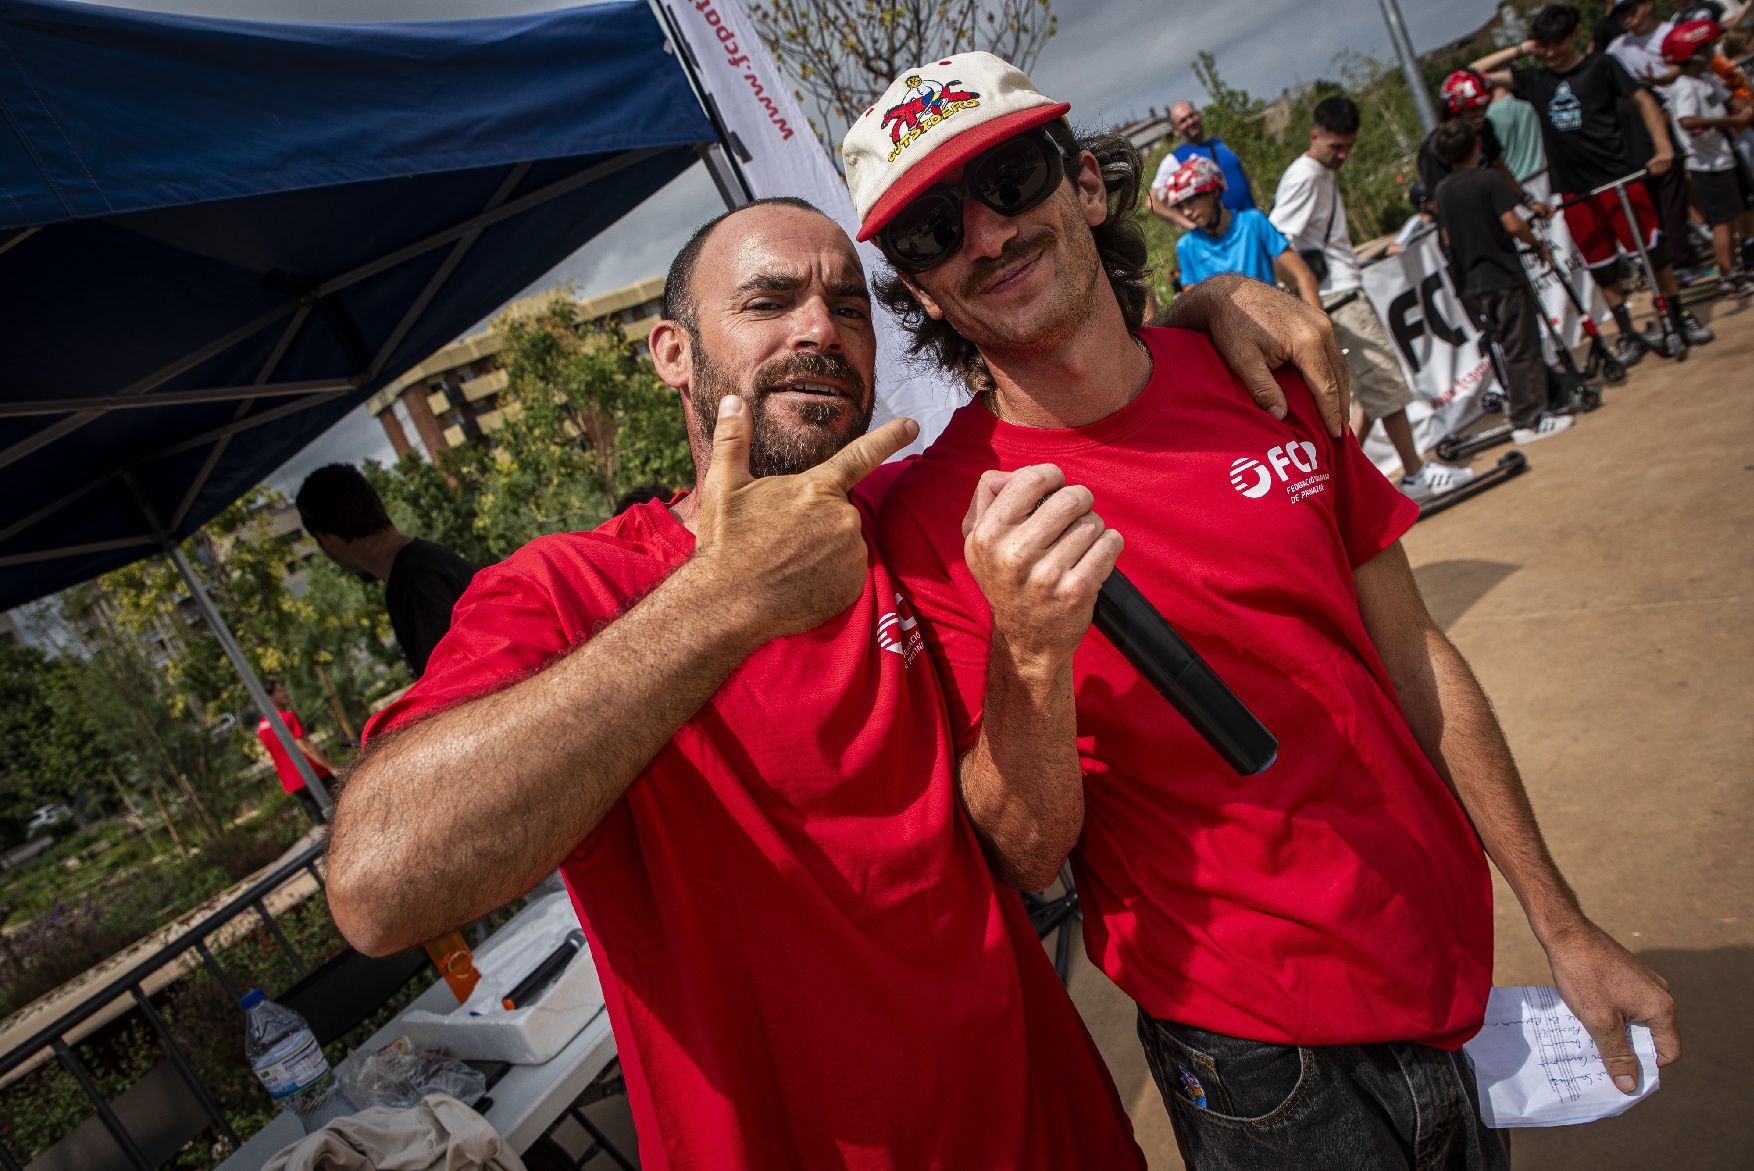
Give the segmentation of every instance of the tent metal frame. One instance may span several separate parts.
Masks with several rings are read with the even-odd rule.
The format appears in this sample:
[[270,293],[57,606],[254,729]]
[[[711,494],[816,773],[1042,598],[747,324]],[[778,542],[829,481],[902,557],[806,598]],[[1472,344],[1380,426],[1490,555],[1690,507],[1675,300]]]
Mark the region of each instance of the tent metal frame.
[[[649,148],[620,154],[512,200],[511,196],[533,165],[528,162],[513,166],[478,214],[306,289],[289,289],[288,301],[154,371],[115,394],[80,400],[41,399],[0,405],[0,418],[63,414],[67,417],[0,451],[1,468],[76,432],[112,411],[236,401],[231,421],[154,453],[157,459],[213,444],[213,448],[167,524],[159,517],[129,468],[94,480],[0,530],[0,541],[25,532],[100,486],[121,479],[153,532],[0,556],[0,568],[56,558],[138,547],[158,546],[175,568],[195,605],[325,816],[332,816],[333,800],[281,719],[258,675],[175,538],[233,436],[354,392],[380,375],[385,364],[487,229],[660,153],[662,148]],[[287,351],[315,312],[333,329],[344,352],[358,347],[357,334],[333,295],[353,285],[446,245],[452,249],[360,371],[344,378],[278,383],[269,381]],[[289,317],[273,349],[251,384],[152,393],[157,387]],[[289,401],[251,416],[251,406],[270,397]],[[28,233],[6,240],[7,247],[20,242]]]

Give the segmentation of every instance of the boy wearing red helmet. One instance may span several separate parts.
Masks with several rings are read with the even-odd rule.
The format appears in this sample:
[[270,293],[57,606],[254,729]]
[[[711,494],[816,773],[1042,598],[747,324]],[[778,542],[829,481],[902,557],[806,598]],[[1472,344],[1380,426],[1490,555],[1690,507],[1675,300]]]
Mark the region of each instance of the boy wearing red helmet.
[[1221,202],[1227,183],[1220,167],[1207,158],[1195,156],[1183,163],[1152,194],[1166,206],[1177,210],[1194,225],[1177,240],[1177,260],[1184,284],[1192,285],[1214,274],[1234,272],[1271,284],[1283,283],[1314,308],[1322,308],[1318,282],[1312,270],[1262,212],[1251,208],[1235,212]]
[[[1754,244],[1754,212],[1750,212],[1750,193],[1739,166],[1732,137],[1754,124],[1754,110],[1740,106],[1732,113],[1730,92],[1711,70],[1712,51],[1723,30],[1714,20],[1702,19],[1677,24],[1662,41],[1663,60],[1680,71],[1669,87],[1668,106],[1692,185],[1695,204],[1712,229],[1713,246],[1720,273],[1719,295],[1741,298],[1754,294],[1754,284],[1746,270]],[[1742,238],[1742,266],[1736,267],[1735,237]]]
[[[1459,69],[1449,74],[1438,90],[1447,118],[1463,118],[1475,129],[1480,142],[1479,165],[1498,171],[1506,180],[1519,203],[1528,205],[1543,217],[1552,214],[1549,206],[1533,201],[1504,160],[1502,146],[1494,126],[1487,118],[1487,110],[1492,100],[1492,86],[1485,76],[1472,69]],[[1451,170],[1435,152],[1436,129],[1422,141],[1417,157],[1418,176],[1428,192],[1434,192]]]

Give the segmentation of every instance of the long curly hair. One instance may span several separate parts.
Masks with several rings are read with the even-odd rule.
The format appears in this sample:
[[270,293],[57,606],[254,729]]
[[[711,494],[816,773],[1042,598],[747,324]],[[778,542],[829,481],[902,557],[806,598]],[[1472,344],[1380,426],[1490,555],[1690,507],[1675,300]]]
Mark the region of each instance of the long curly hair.
[[[1048,130],[1071,160],[1088,150],[1097,160],[1109,203],[1106,219],[1092,229],[1096,250],[1129,329],[1136,330],[1144,321],[1149,292],[1146,271],[1148,248],[1144,233],[1134,218],[1143,188],[1141,155],[1126,137],[1110,133],[1076,134],[1063,119],[1048,126]],[[875,298],[895,315],[911,336],[909,348],[912,354],[932,357],[945,368],[959,375],[975,394],[985,396],[994,389],[991,375],[977,348],[946,321],[929,317],[904,282],[896,275],[885,275],[874,281]]]

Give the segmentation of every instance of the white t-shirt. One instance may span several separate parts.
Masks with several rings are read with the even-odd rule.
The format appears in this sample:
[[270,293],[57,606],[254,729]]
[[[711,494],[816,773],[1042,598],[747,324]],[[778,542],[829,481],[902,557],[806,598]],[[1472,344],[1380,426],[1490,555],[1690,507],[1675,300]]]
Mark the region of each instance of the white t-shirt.
[[1630,32],[1624,33],[1610,43],[1608,51],[1619,60],[1635,80],[1648,84],[1655,84],[1652,78],[1664,76],[1675,68],[1662,59],[1662,41],[1675,26],[1672,21],[1660,22],[1650,33],[1641,36]]
[[1670,86],[1666,95],[1669,113],[1674,120],[1677,142],[1684,153],[1686,168],[1691,171],[1719,172],[1729,170],[1737,164],[1730,134],[1718,128],[1683,129],[1679,120],[1686,117],[1722,118],[1727,116],[1726,102],[1730,95],[1723,83],[1716,76],[1693,77],[1683,74]]
[[1305,154],[1294,160],[1280,179],[1269,220],[1298,252],[1321,249],[1326,259],[1328,272],[1318,288],[1322,295],[1339,294],[1362,287],[1359,261],[1351,242],[1346,213],[1334,172]]

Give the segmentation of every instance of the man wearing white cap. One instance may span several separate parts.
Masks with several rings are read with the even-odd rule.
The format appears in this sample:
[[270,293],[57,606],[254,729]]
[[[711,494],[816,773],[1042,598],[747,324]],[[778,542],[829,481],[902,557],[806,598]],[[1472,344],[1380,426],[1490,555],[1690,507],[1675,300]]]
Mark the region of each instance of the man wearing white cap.
[[[909,419],[870,432],[875,344],[865,273],[846,233],[806,202],[764,199],[702,225],[673,261],[650,346],[657,373],[679,392],[696,468],[695,490],[636,506],[591,532],[545,535],[476,577],[419,683],[376,717],[339,800],[330,851],[329,902],[338,925],[360,950],[381,955],[475,919],[561,868],[590,944],[624,1070],[644,1167],[763,1171],[955,1169],[959,1171],[1123,1171],[1144,1166],[1113,1083],[1013,892],[996,883],[959,801],[943,696],[909,606],[875,552],[875,507],[896,469],[875,466],[918,433]],[[1289,300],[1271,291],[1258,327],[1271,332]],[[1317,368],[1331,358],[1319,344],[1304,359]]]
[[[842,149],[863,238],[875,238],[900,275],[878,285],[880,299],[910,317],[917,348],[964,374],[976,396],[885,496],[877,534],[946,683],[962,798],[998,874],[1025,889],[1046,886],[1069,852],[1085,903],[1088,955],[1140,1004],[1140,1038],[1191,1168],[1504,1168],[1504,1148],[1481,1123],[1462,1043],[1480,1027],[1492,969],[1491,884],[1481,847],[1498,865],[1547,951],[1561,993],[1590,1029],[1622,1089],[1638,1076],[1623,1022],[1650,1021],[1661,1061],[1679,1056],[1673,1005],[1663,982],[1585,917],[1547,852],[1502,734],[1470,669],[1428,616],[1398,541],[1418,511],[1294,389],[1284,419],[1261,412],[1201,334],[1139,327],[1145,245],[1131,219],[1139,193],[1138,153],[1116,135],[1076,140],[1063,120],[1068,108],[1039,94],[1019,70],[987,54],[965,54],[911,71],[850,129]],[[1263,777],[1238,778],[1090,624],[1097,589],[1117,563],[1280,739],[1280,759]],[[879,120],[896,102],[954,81],[961,96],[891,143]]]

